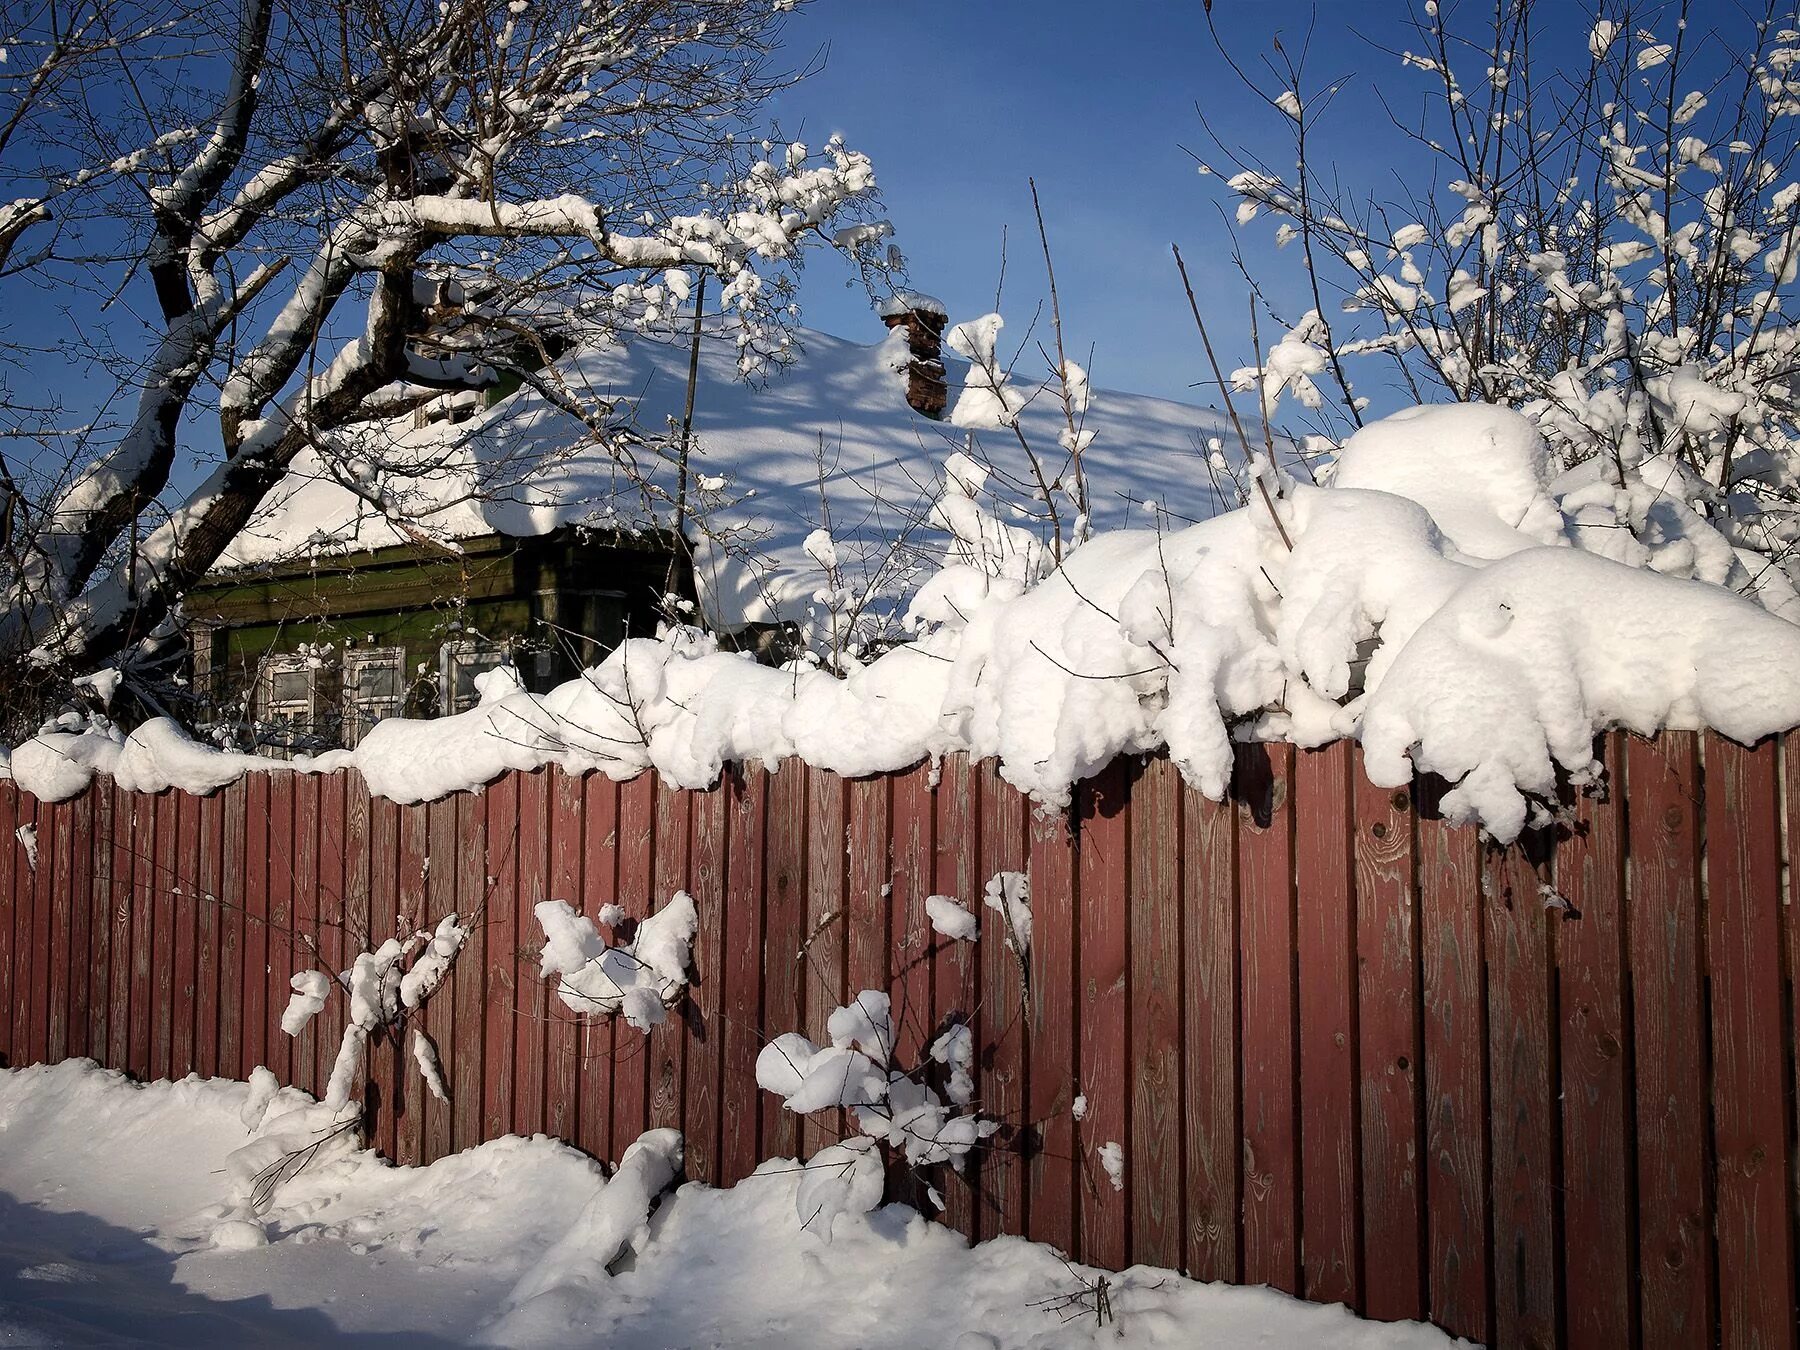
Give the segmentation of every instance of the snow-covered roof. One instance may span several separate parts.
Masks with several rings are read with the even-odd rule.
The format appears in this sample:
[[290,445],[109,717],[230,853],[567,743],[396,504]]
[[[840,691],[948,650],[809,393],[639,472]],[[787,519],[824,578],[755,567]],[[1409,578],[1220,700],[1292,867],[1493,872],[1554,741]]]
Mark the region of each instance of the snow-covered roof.
[[[963,444],[965,433],[917,414],[905,403],[905,334],[868,346],[816,332],[801,332],[797,358],[758,387],[736,379],[738,351],[728,338],[703,343],[690,483],[704,526],[696,560],[701,599],[711,621],[725,627],[795,616],[825,581],[819,564],[804,546],[825,511],[848,572],[873,567],[898,539],[934,552],[944,538],[918,526],[936,495],[943,460]],[[677,477],[673,463],[642,461],[628,474],[578,419],[527,388],[461,424],[383,427],[378,462],[410,469],[380,478],[402,527],[322,468],[316,454],[302,454],[220,561],[220,570],[404,544],[424,536],[449,541],[485,535],[537,536],[567,525],[645,525],[652,519],[641,480],[654,484],[656,519],[670,521]],[[1085,456],[1095,529],[1153,524],[1157,502],[1176,524],[1210,517],[1220,511],[1204,443],[1225,425],[1215,412],[1156,397],[1099,391],[1083,425],[1096,434]],[[629,398],[642,428],[660,433],[681,416],[686,389],[688,344],[678,337],[581,348],[557,362],[553,372],[577,398]],[[1056,437],[1066,427],[1060,403],[1046,391],[1022,413],[1020,426],[1052,471],[1063,461]],[[1010,431],[982,433],[997,471],[1029,481],[1026,461]]]

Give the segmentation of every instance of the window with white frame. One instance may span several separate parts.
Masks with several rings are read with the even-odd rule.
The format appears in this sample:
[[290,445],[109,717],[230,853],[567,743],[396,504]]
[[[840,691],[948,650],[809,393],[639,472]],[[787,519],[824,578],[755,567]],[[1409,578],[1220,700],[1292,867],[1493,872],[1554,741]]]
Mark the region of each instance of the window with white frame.
[[258,697],[259,739],[268,753],[280,755],[304,747],[303,743],[315,733],[320,712],[321,664],[317,656],[303,653],[270,655],[264,660],[259,680]]
[[344,744],[355,748],[379,720],[399,714],[403,709],[405,694],[404,669],[406,652],[401,646],[355,648],[345,653],[343,674],[344,692]]
[[505,663],[508,653],[503,645],[479,638],[448,641],[440,648],[440,712],[447,714],[459,713],[474,707],[479,703],[480,693],[475,683],[477,677]]

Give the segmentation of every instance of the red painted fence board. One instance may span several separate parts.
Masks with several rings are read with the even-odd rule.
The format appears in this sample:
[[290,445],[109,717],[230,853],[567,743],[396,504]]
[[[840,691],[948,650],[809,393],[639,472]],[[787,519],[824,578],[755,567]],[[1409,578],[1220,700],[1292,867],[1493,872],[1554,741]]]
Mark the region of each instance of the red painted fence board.
[[[690,1177],[730,1184],[765,1159],[818,1149],[851,1121],[798,1121],[754,1082],[754,1060],[767,1038],[792,1029],[822,1037],[829,1009],[866,987],[892,994],[900,1063],[915,1063],[951,1016],[976,1030],[976,1100],[1003,1128],[970,1158],[965,1180],[892,1170],[894,1193],[919,1202],[936,1187],[951,1221],[974,1236],[1022,1232],[1103,1266],[1142,1260],[1206,1278],[1270,1283],[1386,1318],[1420,1316],[1501,1346],[1764,1346],[1795,1350],[1797,1226],[1795,996],[1800,944],[1790,893],[1800,821],[1800,736],[1744,748],[1710,735],[1603,739],[1607,794],[1568,797],[1552,826],[1503,851],[1441,818],[1441,783],[1383,790],[1364,780],[1355,749],[1243,745],[1231,799],[1210,803],[1161,759],[1122,760],[1078,788],[1066,813],[1040,814],[988,765],[959,760],[851,782],[796,764],[733,767],[706,793],[542,769],[420,807],[371,800],[358,776],[259,772],[211,797],[135,794],[102,780],[72,801],[48,805],[0,782],[0,1063],[86,1054],[137,1074],[271,1071],[315,1091],[328,1079],[345,1013],[339,999],[297,1039],[278,1029],[296,969],[343,970],[359,951],[458,911],[472,935],[445,989],[412,1024],[438,1044],[451,1101],[428,1094],[403,1040],[371,1045],[364,1099],[371,1142],[403,1162],[425,1161],[509,1131],[547,1129],[612,1160],[649,1124],[678,1125],[688,1137]],[[541,899],[649,915],[684,888],[701,914],[687,999],[652,1033],[569,1013],[539,975]],[[982,893],[998,872],[1027,871],[1034,928],[1024,971]],[[979,944],[943,942],[925,919],[930,894],[953,894],[980,917]],[[1112,1142],[1124,1162],[1116,1190],[1098,1156]]]

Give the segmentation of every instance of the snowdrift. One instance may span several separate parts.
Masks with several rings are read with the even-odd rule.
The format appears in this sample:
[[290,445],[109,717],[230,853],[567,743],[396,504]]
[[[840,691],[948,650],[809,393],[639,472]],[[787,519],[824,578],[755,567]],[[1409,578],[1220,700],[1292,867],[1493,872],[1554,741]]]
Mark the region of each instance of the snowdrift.
[[380,722],[358,749],[284,766],[204,749],[161,721],[132,732],[52,730],[14,752],[11,770],[22,786],[50,800],[75,794],[96,771],[150,790],[170,783],[205,792],[244,770],[359,768],[373,792],[408,804],[479,786],[505,771],[549,764],[625,778],[653,769],[676,787],[707,788],[728,761],[793,757],[851,777],[889,771],[956,750],[998,759],[1003,777],[1051,809],[1117,755],[1165,749],[1188,780],[1214,799],[1227,791],[1235,739],[1285,739],[1305,747],[1354,736],[1376,783],[1397,787],[1422,770],[1452,781],[1444,812],[1510,842],[1532,821],[1531,800],[1594,777],[1593,738],[1603,729],[1713,728],[1744,743],[1800,724],[1800,602],[1766,577],[1753,587],[1698,516],[1668,515],[1654,532],[1643,528],[1635,482],[1611,490],[1590,465],[1551,481],[1540,438],[1522,416],[1497,408],[1464,406],[1413,409],[1368,426],[1344,445],[1330,486],[1277,482],[1277,495],[1181,529],[1102,531],[1053,568],[985,509],[982,469],[956,455],[931,519],[949,538],[942,569],[917,592],[908,618],[917,638],[838,677],[815,668],[763,668],[690,628],[626,642],[598,666],[542,697],[494,680],[481,706],[451,719]]

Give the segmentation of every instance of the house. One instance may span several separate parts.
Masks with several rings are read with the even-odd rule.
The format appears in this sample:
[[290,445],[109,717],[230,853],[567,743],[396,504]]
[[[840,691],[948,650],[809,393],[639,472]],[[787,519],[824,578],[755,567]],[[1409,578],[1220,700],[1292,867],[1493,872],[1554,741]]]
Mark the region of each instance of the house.
[[[689,453],[680,453],[691,347],[687,332],[568,345],[533,383],[446,392],[372,428],[327,463],[305,451],[186,605],[198,722],[226,739],[275,752],[352,745],[381,717],[459,712],[479,699],[478,676],[505,661],[532,690],[545,691],[665,616],[692,618],[776,653],[829,585],[866,598],[898,596],[940,539],[926,525],[942,461],[970,438],[941,420],[957,375],[942,364],[943,307],[926,297],[905,294],[881,308],[889,336],[873,346],[802,330],[789,359],[760,379],[740,380],[740,350],[727,331],[709,332],[700,347]],[[1210,462],[1208,442],[1222,433],[1218,414],[1170,400],[1100,391],[1085,424],[1096,433],[1086,458],[1096,528],[1202,519],[1233,503]],[[1028,440],[1060,460],[1061,403],[1043,393],[1019,419]],[[604,401],[616,436],[575,414]],[[1020,454],[1010,433],[991,447],[994,462]],[[816,545],[821,527],[833,542],[831,577]],[[1024,491],[1027,474],[1016,464],[1011,488]]]

